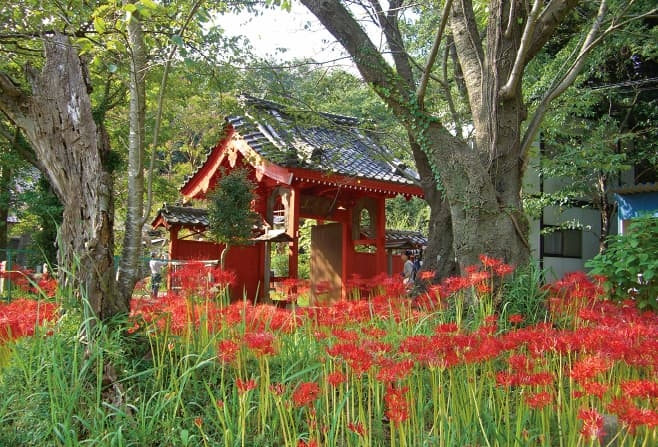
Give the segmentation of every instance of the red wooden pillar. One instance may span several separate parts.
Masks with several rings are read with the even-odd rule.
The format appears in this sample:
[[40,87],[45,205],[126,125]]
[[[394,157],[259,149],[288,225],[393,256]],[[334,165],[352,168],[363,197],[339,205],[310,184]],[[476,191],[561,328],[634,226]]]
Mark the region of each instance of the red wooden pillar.
[[386,227],[385,204],[385,197],[377,197],[377,215],[375,219],[376,223],[376,260],[377,272],[387,272],[387,255],[385,245]]
[[300,207],[301,191],[296,187],[290,187],[290,214],[287,231],[290,236],[292,236],[293,240],[289,245],[291,250],[289,258],[289,278],[298,279],[298,260],[299,238],[299,229]]
[[349,272],[353,272],[352,267],[354,260],[354,247],[352,226],[353,224],[353,209],[346,210],[346,218],[341,219],[342,237],[342,260],[341,283],[341,298],[346,299],[348,295],[347,285],[349,278]]

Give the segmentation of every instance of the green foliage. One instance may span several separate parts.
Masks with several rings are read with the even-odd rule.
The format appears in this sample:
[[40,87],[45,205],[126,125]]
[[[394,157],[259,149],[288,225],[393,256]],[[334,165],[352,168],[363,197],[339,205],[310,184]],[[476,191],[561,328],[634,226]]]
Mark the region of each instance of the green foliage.
[[[311,228],[318,223],[313,219],[304,219],[299,228],[299,237],[298,242],[299,246],[298,259],[298,278],[304,280],[310,279],[311,259],[310,261],[311,245]],[[276,276],[289,276],[289,266],[290,250],[287,242],[285,243],[272,243],[271,269],[274,270]]]
[[543,277],[543,273],[536,264],[529,264],[528,266],[515,270],[511,279],[506,280],[503,285],[501,309],[500,315],[502,320],[506,322],[511,315],[523,315],[525,324],[531,325],[545,321],[547,318],[547,310],[545,304],[547,293],[541,286],[544,282]]
[[28,265],[34,265],[44,262],[44,258],[50,265],[55,265],[57,260],[57,248],[56,241],[58,228],[62,221],[63,205],[51,190],[47,180],[40,176],[34,189],[23,191],[21,201],[26,205],[20,212],[22,226],[15,230],[14,234],[32,234],[30,250],[35,254],[34,259],[30,259]]
[[639,308],[651,308],[658,311],[658,259],[656,255],[658,251],[658,219],[648,216],[635,219],[631,222],[628,232],[610,237],[606,251],[598,255],[585,265],[591,268],[591,273],[597,275],[604,275],[610,293],[615,298],[621,300],[633,297],[637,300]]
[[222,175],[215,188],[209,195],[209,205],[208,209],[209,229],[212,238],[217,242],[228,245],[244,245],[250,243],[254,226],[259,222],[259,215],[250,207],[255,199],[255,190],[256,186],[247,176],[247,171],[243,169],[235,169]]
[[414,230],[426,234],[430,215],[427,203],[423,199],[413,198],[407,201],[403,196],[399,196],[391,200],[387,200],[386,207],[386,227],[389,228],[409,230]]

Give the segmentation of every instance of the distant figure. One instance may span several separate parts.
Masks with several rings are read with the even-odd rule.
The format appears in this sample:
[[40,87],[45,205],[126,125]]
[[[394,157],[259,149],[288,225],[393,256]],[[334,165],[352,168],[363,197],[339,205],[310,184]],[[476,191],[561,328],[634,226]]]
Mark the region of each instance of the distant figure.
[[156,253],[152,252],[150,256],[149,266],[151,271],[151,298],[157,298],[162,278],[162,269],[166,264],[166,262],[158,259],[156,259]]
[[413,281],[416,281],[418,274],[422,268],[422,264],[421,253],[418,253],[418,254],[414,256],[413,262],[413,266],[412,277]]
[[412,252],[410,250],[406,250],[402,255],[403,265],[402,278],[403,276],[403,283],[407,288],[411,288],[413,281],[414,265]]

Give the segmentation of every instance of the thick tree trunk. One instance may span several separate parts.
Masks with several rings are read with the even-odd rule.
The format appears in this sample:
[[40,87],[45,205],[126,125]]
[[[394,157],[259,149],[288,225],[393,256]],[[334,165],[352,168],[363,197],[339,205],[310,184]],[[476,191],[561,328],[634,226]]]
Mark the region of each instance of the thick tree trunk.
[[418,172],[421,180],[425,200],[430,208],[430,218],[428,224],[428,245],[423,255],[423,270],[434,272],[436,281],[455,275],[459,273],[453,248],[453,241],[451,212],[449,204],[437,187],[437,183],[426,154],[414,139],[413,135],[409,135],[409,139]]
[[504,98],[500,94],[502,87],[510,77],[519,48],[527,11],[521,7],[510,16],[511,2],[491,1],[487,32],[487,51],[480,45],[472,7],[464,2],[453,2],[451,22],[456,49],[465,77],[475,133],[475,151],[479,160],[464,162],[470,155],[465,148],[454,152],[462,155],[457,163],[465,170],[464,174],[469,180],[470,185],[464,185],[450,195],[463,197],[462,210],[453,212],[456,250],[462,267],[464,263],[477,261],[477,250],[484,254],[502,259],[517,266],[529,262],[530,248],[527,241],[528,227],[521,200],[522,165],[523,157],[521,153],[521,123],[526,118],[520,82],[511,86]]
[[27,95],[16,88],[5,75],[0,80],[0,88],[3,94],[0,107],[11,120],[24,131],[35,152],[40,169],[48,177],[55,192],[64,205],[63,221],[60,230],[58,253],[60,282],[74,287],[88,303],[95,316],[103,320],[128,311],[128,301],[119,296],[114,278],[114,251],[112,178],[103,166],[103,157],[109,150],[109,142],[103,129],[94,122],[85,67],[66,36],[55,34],[44,41],[46,60],[41,72],[27,68],[28,78],[32,87],[32,95]]

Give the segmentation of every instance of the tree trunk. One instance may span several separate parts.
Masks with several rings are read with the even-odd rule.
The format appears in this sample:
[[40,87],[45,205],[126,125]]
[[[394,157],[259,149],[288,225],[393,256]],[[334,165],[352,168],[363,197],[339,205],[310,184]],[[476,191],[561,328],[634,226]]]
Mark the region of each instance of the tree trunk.
[[130,298],[135,285],[142,275],[141,260],[143,256],[142,237],[143,231],[144,187],[145,113],[146,108],[145,89],[145,79],[147,70],[146,53],[143,30],[138,15],[135,11],[127,25],[129,48],[131,58],[129,120],[128,187],[125,228],[122,254],[119,266],[117,278],[120,292],[126,299]]
[[[452,243],[453,255],[461,269],[477,263],[481,254],[497,257],[514,264],[525,264],[529,258],[529,248],[526,241],[527,228],[520,205],[520,182],[518,164],[509,162],[520,156],[513,151],[519,147],[518,127],[522,118],[506,111],[488,120],[487,109],[489,99],[493,97],[481,74],[496,67],[487,67],[470,1],[453,2],[452,24],[456,49],[463,66],[472,110],[478,136],[482,137],[489,131],[493,132],[491,143],[477,140],[477,149],[449,133],[446,127],[435,117],[423,108],[415,94],[415,85],[404,78],[404,70],[393,70],[354,18],[338,0],[301,0],[304,4],[336,38],[351,56],[365,81],[369,83],[405,127],[410,136],[415,161],[423,182],[426,199],[430,205],[433,219],[427,256],[431,261],[442,252],[449,253],[445,246],[449,238],[441,237],[452,229]],[[450,211],[450,224],[443,208],[448,203]],[[495,154],[490,157],[485,152],[492,148]],[[505,118],[498,128],[496,119]],[[394,38],[397,33],[388,29],[389,34]],[[465,6],[463,12],[454,4]],[[504,128],[505,138],[498,134]],[[483,122],[490,127],[479,127]],[[436,193],[440,186],[441,194]]]
[[453,212],[453,223],[456,251],[461,264],[476,262],[480,253],[502,259],[511,264],[524,265],[529,261],[528,224],[521,203],[521,186],[523,175],[523,157],[521,153],[521,124],[526,116],[520,82],[512,85],[505,96],[501,96],[501,88],[510,77],[519,48],[527,11],[522,7],[510,14],[511,2],[491,1],[486,40],[486,53],[480,43],[472,7],[464,2],[453,2],[451,22],[456,50],[464,73],[475,132],[475,149],[464,148],[453,151],[457,158],[456,163],[464,170],[463,175],[470,181],[468,186],[455,179],[457,188],[452,193],[453,200],[461,202]]
[[33,92],[29,96],[18,89],[6,75],[1,75],[0,84],[1,95],[0,108],[26,135],[35,152],[38,164],[64,206],[63,221],[60,230],[58,257],[60,284],[73,286],[81,299],[86,300],[97,318],[104,320],[128,311],[128,301],[119,296],[114,278],[114,249],[113,220],[114,214],[111,176],[103,166],[104,157],[109,150],[109,140],[101,125],[97,125],[93,119],[86,68],[66,36],[55,34],[44,39],[45,63],[40,73],[28,66],[27,73]]
[[449,204],[442,193],[438,190],[437,183],[426,154],[421,149],[419,145],[410,134],[409,139],[424,193],[424,198],[430,209],[430,218],[428,224],[428,245],[423,254],[423,260],[422,269],[426,271],[433,271],[435,280],[439,280],[455,275],[459,273],[453,248],[453,241],[451,212]]
[[0,168],[0,261],[3,261],[7,259],[6,252],[8,241],[8,228],[9,206],[10,191],[9,191],[11,180],[11,168],[4,166]]

